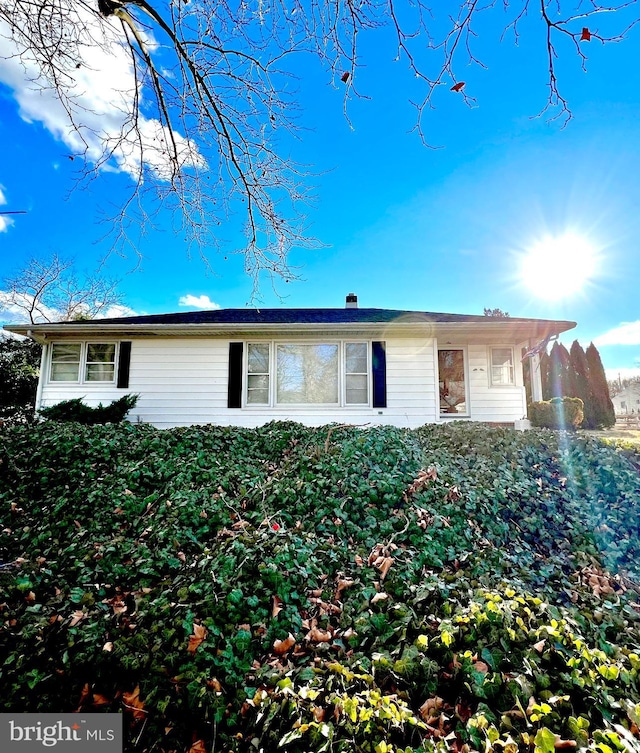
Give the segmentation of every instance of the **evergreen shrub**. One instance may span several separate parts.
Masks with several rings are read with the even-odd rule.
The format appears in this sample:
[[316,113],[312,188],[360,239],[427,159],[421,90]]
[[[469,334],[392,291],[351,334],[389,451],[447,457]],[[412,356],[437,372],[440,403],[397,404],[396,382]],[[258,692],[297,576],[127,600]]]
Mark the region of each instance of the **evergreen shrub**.
[[584,416],[584,404],[580,398],[568,397],[555,397],[550,400],[531,403],[529,407],[529,417],[534,427],[556,429],[569,429],[574,430],[582,423]]
[[135,394],[128,394],[104,406],[100,403],[97,407],[91,407],[83,403],[81,398],[66,400],[49,407],[42,408],[39,412],[45,419],[58,422],[75,422],[86,425],[91,425],[111,423],[121,423],[125,418],[128,412],[136,405],[139,395]]

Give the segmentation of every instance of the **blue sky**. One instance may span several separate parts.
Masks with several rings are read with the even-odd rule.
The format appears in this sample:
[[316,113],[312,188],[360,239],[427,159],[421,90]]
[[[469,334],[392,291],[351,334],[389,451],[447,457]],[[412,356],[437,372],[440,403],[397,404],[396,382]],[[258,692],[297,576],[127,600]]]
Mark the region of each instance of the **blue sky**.
[[[579,325],[564,338],[567,346],[575,336],[585,344],[595,339],[609,373],[640,371],[640,313],[637,301],[640,225],[640,99],[634,77],[640,29],[632,29],[626,42],[604,46],[595,41],[583,46],[589,57],[586,74],[570,48],[559,48],[558,80],[574,116],[567,125],[535,116],[545,104],[547,93],[543,30],[530,20],[517,47],[508,35],[501,43],[496,20],[478,28],[477,53],[487,67],[461,66],[457,72],[477,105],[469,109],[461,96],[443,85],[423,123],[429,143],[441,148],[425,148],[412,130],[416,114],[409,101],[420,96],[420,87],[384,30],[363,34],[357,88],[369,98],[350,100],[348,123],[343,114],[343,92],[309,57],[295,62],[301,128],[296,139],[282,137],[281,150],[316,173],[307,180],[314,198],[306,210],[310,232],[325,245],[317,250],[294,250],[290,258],[301,278],[288,283],[263,281],[259,299],[260,306],[343,306],[346,292],[357,292],[361,306],[481,314],[484,307],[499,307],[515,316],[572,319]],[[0,164],[1,210],[25,209],[0,234],[0,279],[17,272],[30,256],[56,253],[76,259],[79,268],[94,269],[110,249],[99,220],[124,193],[127,178],[115,172],[103,173],[89,185],[73,190],[77,161],[69,159],[70,149],[15,101],[20,89],[0,68],[0,135],[5,146]],[[110,277],[120,277],[126,304],[137,313],[177,311],[188,296],[223,307],[242,307],[250,300],[252,287],[239,256],[210,253],[211,271],[171,228],[170,218],[160,217],[159,227],[133,238],[142,260],[109,255],[102,268]],[[544,276],[536,291],[522,273],[523,260],[540,239],[569,233],[584,239],[598,252],[593,273],[571,296],[550,298]],[[233,220],[222,230],[232,250],[243,242]],[[543,273],[553,276],[558,267],[552,257]]]

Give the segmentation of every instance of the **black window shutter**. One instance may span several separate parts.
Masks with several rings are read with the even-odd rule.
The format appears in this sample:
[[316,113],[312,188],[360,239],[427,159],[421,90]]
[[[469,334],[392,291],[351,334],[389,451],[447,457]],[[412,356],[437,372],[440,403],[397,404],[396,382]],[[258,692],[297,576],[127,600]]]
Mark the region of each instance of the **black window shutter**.
[[243,365],[243,342],[229,342],[229,349],[228,386],[228,408],[241,408],[242,404],[242,387]]
[[120,342],[118,367],[117,376],[117,388],[128,388],[129,385],[130,362],[132,341],[125,341]]
[[385,342],[377,341],[372,341],[372,365],[373,387],[373,408],[383,408],[387,407],[386,374],[386,346]]

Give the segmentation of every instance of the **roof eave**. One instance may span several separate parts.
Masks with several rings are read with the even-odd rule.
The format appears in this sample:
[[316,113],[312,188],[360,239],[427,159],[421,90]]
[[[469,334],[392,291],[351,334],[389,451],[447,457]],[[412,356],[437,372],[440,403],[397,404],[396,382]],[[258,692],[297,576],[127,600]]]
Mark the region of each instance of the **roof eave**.
[[94,321],[91,325],[74,324],[72,328],[66,323],[28,324],[5,325],[4,330],[43,342],[50,336],[95,337],[101,334],[109,334],[124,337],[144,336],[148,337],[167,336],[213,336],[220,335],[237,336],[282,333],[301,336],[331,331],[338,332],[388,333],[393,332],[398,335],[418,334],[423,336],[455,335],[469,329],[487,334],[509,334],[517,341],[533,338],[543,338],[556,334],[560,334],[576,326],[576,322],[488,317],[479,321],[369,322],[313,323],[256,323],[246,324],[234,323],[130,324],[98,324]]

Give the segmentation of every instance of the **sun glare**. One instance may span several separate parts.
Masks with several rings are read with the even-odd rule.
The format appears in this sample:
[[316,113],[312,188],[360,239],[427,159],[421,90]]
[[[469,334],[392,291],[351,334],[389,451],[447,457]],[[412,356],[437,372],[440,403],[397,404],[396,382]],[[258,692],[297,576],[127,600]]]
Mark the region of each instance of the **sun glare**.
[[520,273],[523,283],[538,297],[550,300],[557,300],[570,297],[582,292],[595,275],[597,267],[597,252],[593,245],[582,236],[570,232],[559,236],[546,236],[527,250],[523,257]]

